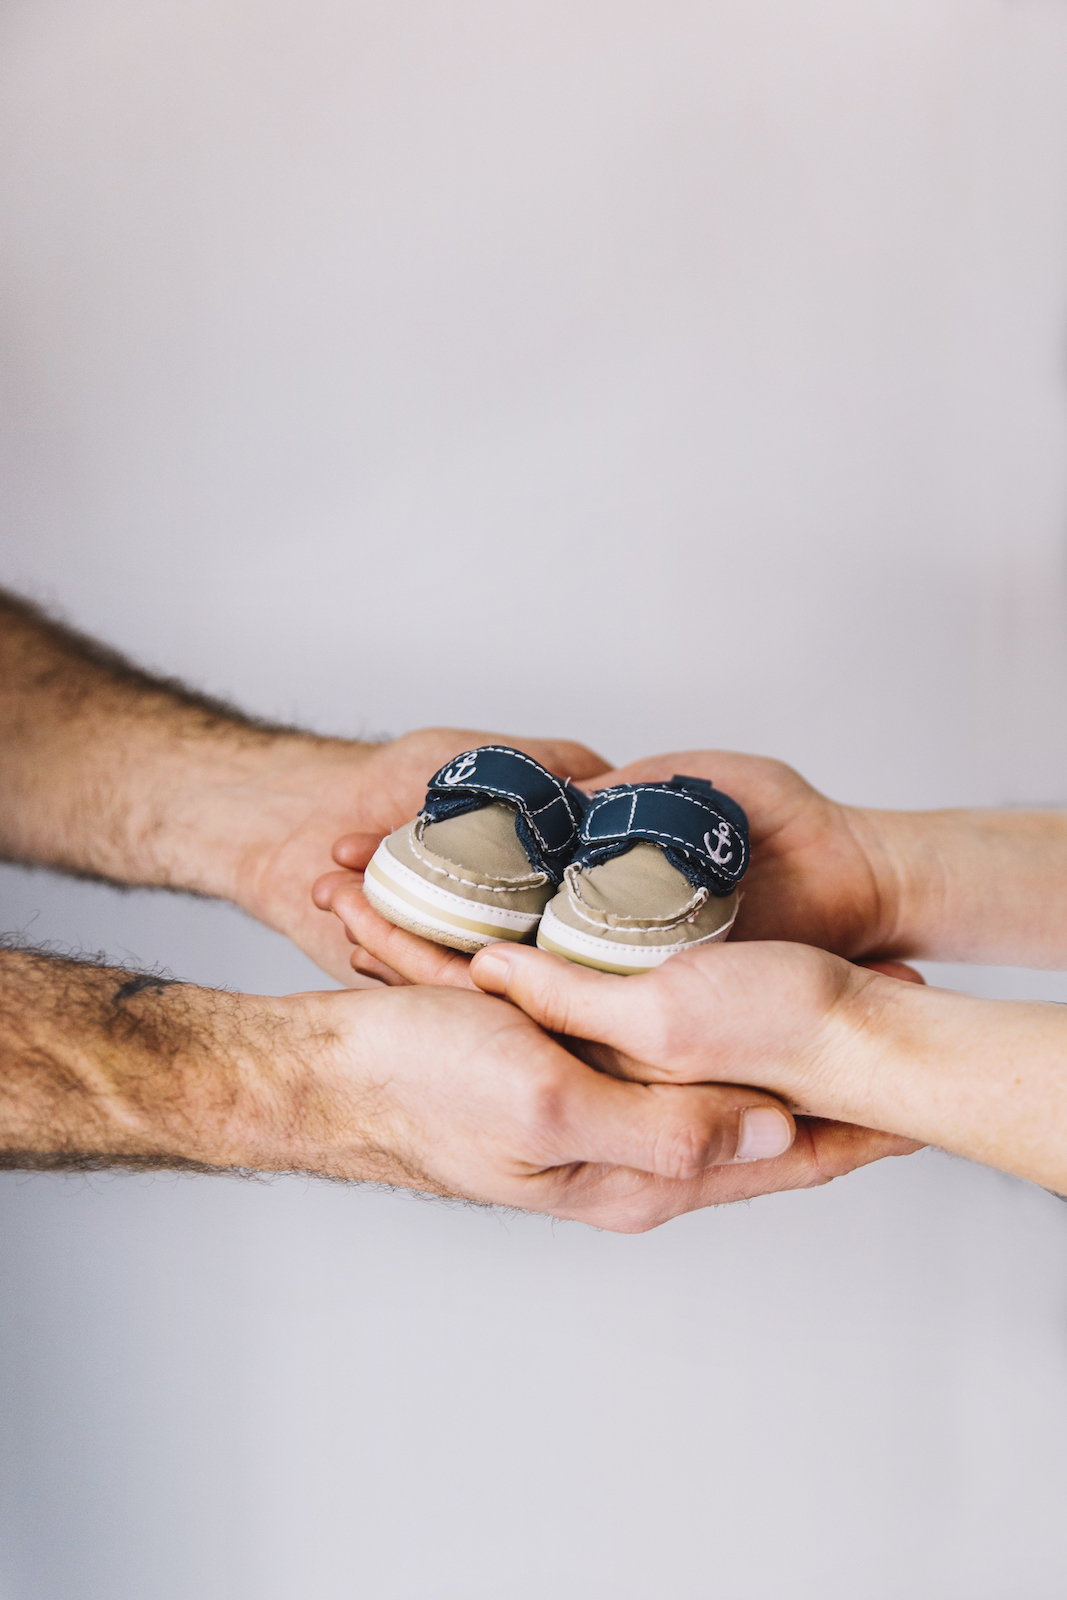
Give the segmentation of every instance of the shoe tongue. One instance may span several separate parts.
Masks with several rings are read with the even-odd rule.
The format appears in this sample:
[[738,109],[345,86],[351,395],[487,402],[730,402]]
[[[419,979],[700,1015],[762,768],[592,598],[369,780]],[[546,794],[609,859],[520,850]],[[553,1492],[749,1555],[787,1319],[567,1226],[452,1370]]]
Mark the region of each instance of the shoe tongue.
[[581,844],[575,861],[589,867],[622,854],[640,840],[660,846],[669,860],[694,887],[704,886],[721,895],[730,893],[740,881],[748,865],[749,848],[747,818],[738,804],[714,789],[707,780],[677,776],[668,783],[618,786],[594,795],[581,827]]
[[629,920],[674,923],[692,907],[694,888],[667,858],[663,850],[646,841],[638,840],[630,845],[623,855],[594,864],[581,874],[580,899],[587,908]]
[[426,824],[422,831],[421,842],[428,850],[466,872],[472,870],[496,879],[516,881],[531,874],[532,869],[525,847],[517,835],[515,824],[516,812],[514,807],[504,802],[491,802],[470,812]]

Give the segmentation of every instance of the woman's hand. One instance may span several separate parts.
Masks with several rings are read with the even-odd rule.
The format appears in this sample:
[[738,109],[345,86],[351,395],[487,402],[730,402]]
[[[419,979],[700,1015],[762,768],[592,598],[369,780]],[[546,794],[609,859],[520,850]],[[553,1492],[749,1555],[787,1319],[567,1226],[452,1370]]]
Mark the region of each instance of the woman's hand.
[[790,943],[763,942],[712,946],[678,953],[651,974],[616,979],[527,947],[494,945],[475,956],[469,972],[480,988],[508,998],[556,1035],[590,1042],[577,1048],[597,1068],[646,1082],[673,1084],[714,1081],[754,1084],[778,1096],[798,1116],[810,1115],[885,1130],[903,1140],[935,1144],[1062,1192],[1067,1191],[1067,1011],[1058,1005],[979,1000],[861,969],[823,951]]
[[819,1121],[795,1124],[779,1101],[760,1090],[731,1085],[628,1082],[594,1069],[541,1030],[520,1010],[485,995],[411,986],[356,994],[292,997],[279,1006],[307,1003],[310,1031],[325,1042],[294,1081],[294,1103],[308,1111],[294,1122],[307,1167],[574,1218],[621,1232],[643,1231],[681,1212],[784,1189],[807,1188],[902,1148],[900,1140]]

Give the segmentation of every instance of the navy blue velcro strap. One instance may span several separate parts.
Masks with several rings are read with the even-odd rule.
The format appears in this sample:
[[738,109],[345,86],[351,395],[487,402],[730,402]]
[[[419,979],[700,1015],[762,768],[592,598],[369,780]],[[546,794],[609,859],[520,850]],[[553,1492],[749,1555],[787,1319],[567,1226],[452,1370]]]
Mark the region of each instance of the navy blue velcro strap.
[[669,783],[616,786],[593,795],[581,826],[581,842],[574,861],[580,866],[593,866],[622,854],[641,840],[661,846],[670,861],[694,887],[704,887],[721,896],[731,893],[744,875],[749,861],[748,824],[742,808],[703,780],[676,776]]
[[496,800],[516,807],[516,832],[534,866],[558,884],[578,842],[580,824],[586,798],[522,752],[504,746],[484,746],[464,753],[440,769],[430,780],[423,816],[434,823],[478,809]]

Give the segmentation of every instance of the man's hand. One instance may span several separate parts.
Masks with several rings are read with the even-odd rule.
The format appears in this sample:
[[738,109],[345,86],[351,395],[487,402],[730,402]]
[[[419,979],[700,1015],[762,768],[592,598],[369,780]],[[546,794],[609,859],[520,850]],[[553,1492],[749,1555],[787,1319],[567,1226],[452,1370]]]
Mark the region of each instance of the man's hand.
[[350,1103],[358,1138],[332,1148],[329,1130],[309,1165],[424,1190],[574,1218],[622,1232],[642,1231],[683,1211],[752,1191],[754,1167],[780,1167],[779,1181],[809,1176],[807,1153],[791,1160],[792,1123],[775,1100],[759,1092],[703,1086],[680,1089],[627,1084],[595,1072],[542,1033],[519,1010],[483,996],[421,987],[349,995],[292,997],[318,1016],[332,1016],[333,1048],[314,1066],[315,1093]]
[[179,1168],[300,1172],[403,1186],[434,1194],[551,1213],[623,1232],[643,1231],[684,1211],[777,1189],[811,1186],[880,1153],[849,1130],[804,1126],[794,1144],[792,1118],[772,1096],[749,1088],[635,1084],[595,1071],[551,1039],[517,1008],[490,997],[431,988],[297,995],[280,999],[234,995],[23,952],[0,952],[0,1166],[28,1168]]
[[[349,947],[337,921],[314,910],[309,886],[331,866],[331,846],[344,834],[339,860],[362,866],[384,834],[417,814],[431,773],[463,749],[501,737],[467,730],[429,729],[378,745],[322,738],[263,723],[174,681],[155,678],[104,646],[55,622],[26,602],[0,591],[0,857],[118,883],[183,889],[232,900],[258,919],[288,936],[337,979],[352,982]],[[560,775],[587,780],[606,770],[606,763],[580,745],[564,741],[508,739]]]
[[[310,895],[311,884],[332,866],[332,858],[355,870],[344,881],[359,885],[363,870],[383,836],[419,813],[430,776],[457,753],[488,742],[502,742],[527,752],[558,776],[587,780],[606,770],[606,762],[583,746],[564,740],[541,740],[456,729],[427,729],[376,746],[296,737],[278,745],[272,760],[263,762],[246,796],[245,844],[233,866],[232,887],[226,895],[259,920],[287,935],[325,971],[349,984],[353,977],[352,947],[339,920],[318,910]],[[392,978],[371,955],[355,965],[360,974]]]

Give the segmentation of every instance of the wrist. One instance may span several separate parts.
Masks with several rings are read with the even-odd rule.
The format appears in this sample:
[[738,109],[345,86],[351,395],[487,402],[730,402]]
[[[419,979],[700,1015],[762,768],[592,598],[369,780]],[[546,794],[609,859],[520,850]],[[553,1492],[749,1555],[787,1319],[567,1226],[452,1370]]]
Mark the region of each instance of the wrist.
[[284,999],[249,995],[222,995],[214,991],[194,991],[193,1000],[201,1014],[198,1028],[199,1046],[181,1061],[176,1093],[146,1106],[143,1125],[132,1130],[133,1138],[144,1142],[159,1137],[178,1164],[238,1171],[283,1171],[299,1165],[295,1158],[297,1125],[291,1087],[297,1064],[315,1048]]
[[235,995],[184,985],[169,985],[162,994],[129,999],[107,1028],[107,1036],[88,1051],[83,1071],[85,1088],[99,1120],[107,1156],[136,1165],[209,1168],[213,1170],[284,1170],[297,1164],[292,1158],[295,1122],[290,1085],[294,1064],[311,1052],[313,1043],[282,1000],[252,995]]
[[850,965],[842,977],[841,993],[828,1018],[819,1053],[819,1071],[805,1087],[811,1110],[816,1114],[917,1138],[907,1111],[911,1100],[910,1078],[922,1056],[923,1008],[914,1002],[939,992]]
[[[275,736],[245,748],[229,748],[179,774],[180,796],[169,795],[165,806],[166,830],[159,835],[160,870],[167,885],[229,900],[268,922],[262,906],[269,879],[282,852],[297,836],[314,832],[316,816],[322,815],[324,832],[320,843],[325,871],[331,863],[329,847],[340,828],[339,815],[358,828],[360,778],[365,763],[375,746],[296,733]],[[316,874],[308,868],[307,887]]]
[[269,1052],[257,1049],[249,1055],[239,1076],[240,1089],[219,1143],[220,1164],[264,1171],[313,1173],[338,1179],[408,1185],[414,1177],[420,1187],[435,1187],[425,1175],[408,1169],[392,1146],[396,1131],[383,1120],[388,1072],[375,1071],[374,1042],[382,1036],[372,1013],[394,1000],[392,994],[372,991],[362,994],[309,992],[255,1003],[262,1006],[261,1033],[270,1037]]
[[922,812],[864,812],[861,819],[871,841],[870,852],[887,912],[879,943],[867,953],[908,958],[1059,968],[1067,958],[1067,902],[1056,888],[1067,879],[1067,816],[1061,811],[1000,811],[987,808]]
[[951,894],[951,883],[940,829],[936,825],[938,814],[847,807],[846,812],[850,829],[863,851],[870,872],[875,913],[865,935],[863,947],[851,953],[857,958],[874,957],[906,959],[930,956],[946,917],[946,906]]

